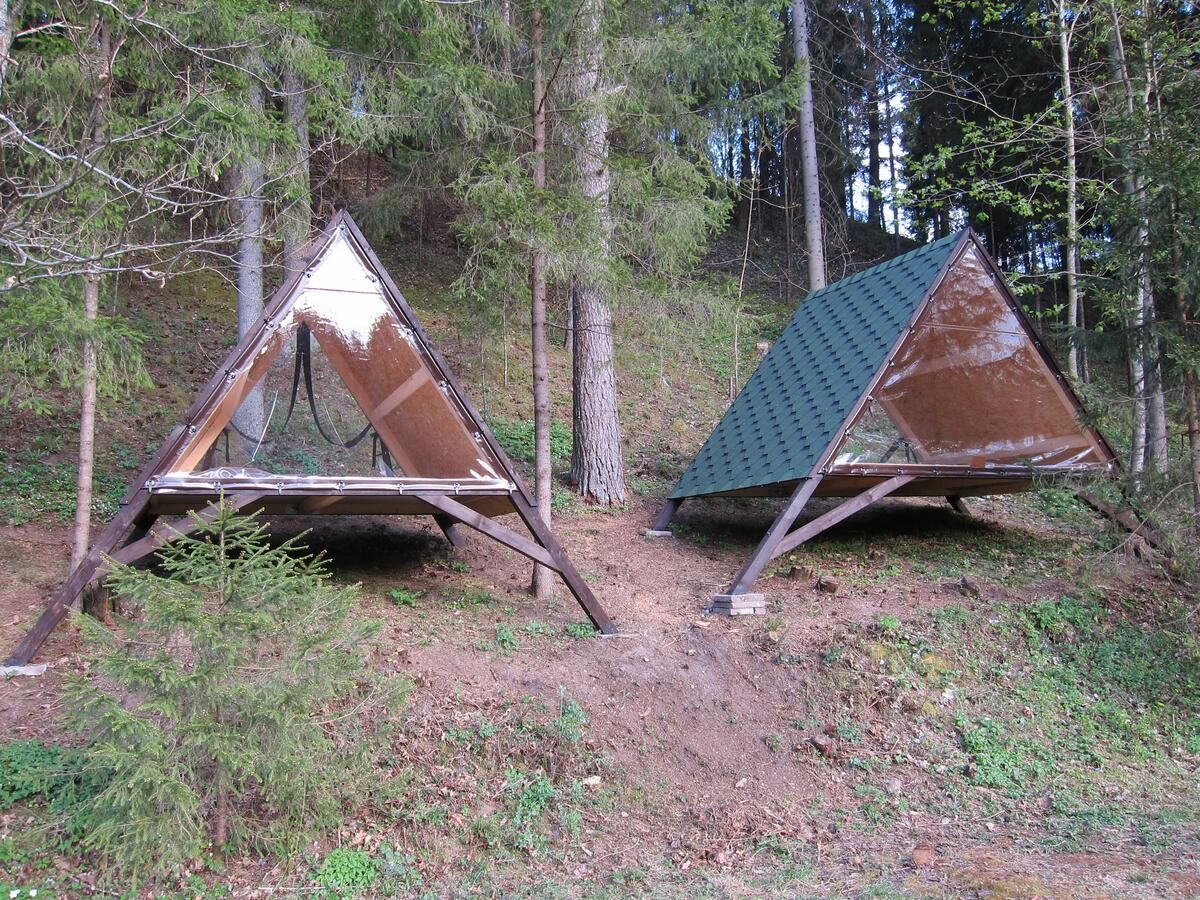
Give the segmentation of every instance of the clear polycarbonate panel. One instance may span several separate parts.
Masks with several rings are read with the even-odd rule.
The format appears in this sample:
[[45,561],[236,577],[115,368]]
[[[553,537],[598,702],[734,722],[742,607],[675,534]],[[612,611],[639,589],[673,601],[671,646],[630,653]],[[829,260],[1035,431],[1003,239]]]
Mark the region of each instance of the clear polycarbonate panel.
[[226,428],[217,437],[206,456],[197,466],[198,471],[221,468],[282,475],[362,476],[397,474],[390,470],[386,448],[382,448],[370,421],[333,366],[318,339],[297,329],[272,361],[256,391],[250,392]]
[[860,414],[839,451],[836,460],[838,464],[867,463],[918,463],[913,445],[900,431],[878,404],[870,401]]
[[851,427],[833,462],[838,466],[873,464],[964,466],[976,469],[1030,465],[1049,468],[1108,465],[1108,454],[1078,421],[1070,397],[1041,356],[974,247],[969,247],[939,288],[880,384]]
[[[400,477],[447,479],[499,479],[498,465],[425,354],[412,330],[396,313],[382,287],[344,236],[338,235],[322,255],[293,302],[271,326],[270,337],[240,370],[229,375],[224,393],[171,465],[170,473],[199,475],[217,469],[249,478],[270,475]],[[307,328],[311,399],[305,370],[303,328]]]

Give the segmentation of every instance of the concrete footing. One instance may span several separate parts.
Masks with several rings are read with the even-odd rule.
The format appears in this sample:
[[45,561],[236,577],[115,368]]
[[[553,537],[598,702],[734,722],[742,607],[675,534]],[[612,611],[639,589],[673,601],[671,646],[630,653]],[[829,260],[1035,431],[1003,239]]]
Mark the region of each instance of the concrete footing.
[[652,528],[648,528],[643,531],[644,536],[651,539],[674,537],[674,532],[667,530],[657,530]]
[[707,611],[712,614],[717,614],[734,616],[749,615],[764,615],[767,610],[767,603],[763,594],[759,593],[747,593],[743,594],[717,594],[712,596],[710,606]]

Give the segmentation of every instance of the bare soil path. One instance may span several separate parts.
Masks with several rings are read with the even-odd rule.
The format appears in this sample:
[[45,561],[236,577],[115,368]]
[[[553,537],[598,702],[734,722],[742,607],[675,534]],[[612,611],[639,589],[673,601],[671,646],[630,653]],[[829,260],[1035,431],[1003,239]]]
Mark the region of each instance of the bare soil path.
[[[798,578],[789,578],[787,562],[763,583],[773,606],[769,616],[734,619],[704,616],[705,599],[726,583],[772,518],[768,506],[685,506],[678,538],[651,540],[641,534],[656,510],[649,499],[618,513],[573,510],[556,524],[573,559],[622,630],[618,636],[572,639],[564,629],[585,619],[565,589],[548,608],[530,599],[526,560],[474,534],[457,554],[423,520],[306,520],[286,525],[313,529],[306,542],[330,554],[338,580],[361,582],[363,613],[383,621],[372,665],[407,674],[415,684],[407,711],[415,739],[444,745],[447,725],[534,701],[553,707],[569,697],[587,713],[586,750],[620,800],[590,814],[578,843],[552,861],[536,859],[498,883],[511,888],[534,875],[567,880],[574,894],[590,883],[658,896],[702,888],[715,896],[866,895],[1033,897],[1193,896],[1200,887],[1200,848],[1194,843],[1146,849],[1119,833],[1072,852],[1058,852],[1039,816],[1046,798],[1008,805],[965,786],[962,801],[948,802],[940,765],[904,748],[920,741],[927,724],[893,696],[862,697],[830,659],[884,622],[915,622],[948,607],[986,615],[990,604],[1021,605],[1071,588],[1072,552],[1096,560],[1097,526],[1070,525],[1038,513],[1027,500],[976,500],[971,519],[932,502],[896,501],[851,521],[802,555]],[[11,645],[36,615],[47,592],[64,575],[66,525],[31,524],[0,529],[0,640]],[[51,665],[45,676],[0,683],[0,726],[9,737],[61,738],[63,677],[81,672],[79,637],[69,623],[56,631],[37,658]],[[1130,591],[1153,576],[1121,558],[1099,574]],[[819,573],[839,581],[836,596],[818,593],[812,584]],[[502,627],[514,635],[518,648],[505,653],[494,640]],[[388,594],[397,589],[421,594],[415,602],[399,606]],[[266,876],[245,869],[245,890]]]

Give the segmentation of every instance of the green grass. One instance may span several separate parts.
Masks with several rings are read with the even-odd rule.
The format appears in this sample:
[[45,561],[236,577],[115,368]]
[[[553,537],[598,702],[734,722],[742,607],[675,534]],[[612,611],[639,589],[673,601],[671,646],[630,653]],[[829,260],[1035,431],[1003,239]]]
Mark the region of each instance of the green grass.
[[388,597],[400,608],[411,608],[417,606],[419,599],[424,596],[425,591],[421,590],[410,590],[397,588],[392,589],[387,592]]
[[339,848],[330,851],[314,875],[314,881],[322,887],[340,892],[357,893],[370,888],[375,882],[379,873],[379,862],[365,851]]
[[[535,455],[535,440],[534,423],[530,420],[513,420],[501,418],[492,418],[488,424],[497,440],[510,457],[533,463]],[[572,441],[570,427],[554,420],[550,426],[550,447],[552,460],[565,460],[570,458]]]
[[[833,722],[858,803],[856,828],[887,828],[893,807],[874,785],[895,766],[917,764],[931,787],[907,801],[926,804],[930,815],[969,814],[986,819],[1052,796],[1052,815],[1028,823],[1051,846],[1079,847],[1091,839],[1136,840],[1157,848],[1195,835],[1200,817],[1200,792],[1186,774],[1200,749],[1200,649],[1179,611],[1069,596],[1026,604],[992,604],[978,610],[950,606],[905,620],[881,615],[873,625],[855,626],[824,649],[823,662],[810,662],[814,688],[829,692],[828,704],[848,711]],[[881,724],[864,728],[863,708],[886,710]]]
[[[72,462],[47,463],[31,457],[28,453],[12,456],[0,452],[0,521],[7,525],[21,525],[34,520],[50,517],[59,522],[70,521],[74,514],[76,499],[76,464]],[[94,479],[92,510],[98,516],[106,520],[116,514],[119,500],[126,488],[124,477],[114,474],[97,472]]]
[[57,887],[63,887],[62,896],[71,896],[71,890],[59,881],[63,877],[54,864],[58,858],[79,855],[84,839],[92,829],[92,823],[83,809],[82,801],[94,796],[104,785],[104,772],[87,771],[81,751],[35,740],[22,740],[0,745],[0,805],[5,821],[20,821],[19,827],[9,826],[0,841],[0,885],[13,897],[55,897]]

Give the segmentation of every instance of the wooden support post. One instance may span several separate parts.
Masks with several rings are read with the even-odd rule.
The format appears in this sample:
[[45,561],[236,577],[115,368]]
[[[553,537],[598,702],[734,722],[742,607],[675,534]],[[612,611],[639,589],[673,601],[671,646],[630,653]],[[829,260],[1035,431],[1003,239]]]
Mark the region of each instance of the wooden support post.
[[947,495],[945,498],[954,511],[962,515],[971,515],[971,508],[966,504],[962,498],[956,495]]
[[148,506],[149,494],[144,488],[134,492],[118,514],[101,533],[88,553],[63,584],[51,597],[46,608],[30,630],[12,651],[4,665],[19,666],[27,665],[51,631],[65,616],[69,607],[75,604],[83,591],[96,575],[103,562],[103,557],[117,546],[141,518]]
[[516,510],[530,532],[555,560],[554,566],[593,624],[603,634],[616,634],[618,630],[577,570],[553,534],[541,518],[536,507],[521,494],[513,494],[511,498]]
[[765,565],[776,555],[779,542],[785,537],[821,482],[823,475],[814,475],[800,482],[794,491],[787,505],[777,518],[759,544],[752,555],[735,578],[726,595],[737,595],[749,593]]
[[445,514],[435,514],[433,518],[450,544],[456,549],[462,549],[465,545],[465,538],[457,526],[455,519]]
[[668,498],[650,527],[649,532],[665,532],[672,520],[674,515],[683,503],[683,499],[678,499]]

